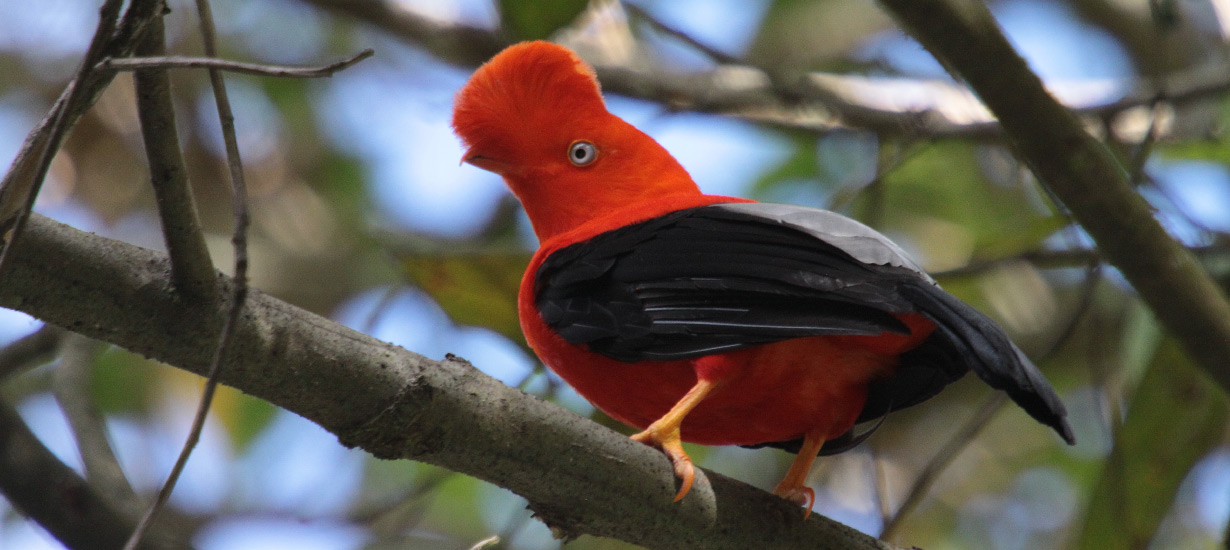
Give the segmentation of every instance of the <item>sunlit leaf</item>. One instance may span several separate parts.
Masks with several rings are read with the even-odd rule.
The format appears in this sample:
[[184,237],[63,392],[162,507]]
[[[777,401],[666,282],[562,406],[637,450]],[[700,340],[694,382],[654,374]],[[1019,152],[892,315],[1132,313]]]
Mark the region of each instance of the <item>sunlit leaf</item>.
[[522,252],[479,251],[426,254],[408,254],[403,256],[401,264],[406,274],[414,284],[429,294],[456,323],[489,328],[517,342],[524,342],[519,323],[516,300],[521,278],[530,255]]
[[1072,548],[1126,549],[1147,547],[1162,520],[1168,512],[1181,482],[1197,461],[1221,443],[1228,414],[1226,397],[1216,385],[1192,365],[1174,340],[1167,340],[1159,349],[1143,378],[1129,407],[1127,416],[1115,439],[1115,446],[1093,491],[1083,528]]
[[[219,385],[210,406],[210,416],[226,430],[230,443],[237,452],[241,452],[272,422],[278,408],[270,403],[225,385]],[[183,407],[195,409],[198,405],[206,379],[196,374],[160,365],[150,372],[150,379],[157,383],[156,391],[166,400],[168,394],[171,400]]]
[[270,403],[226,386],[219,386],[211,410],[226,429],[232,443],[237,451],[242,452],[272,421],[278,409]]

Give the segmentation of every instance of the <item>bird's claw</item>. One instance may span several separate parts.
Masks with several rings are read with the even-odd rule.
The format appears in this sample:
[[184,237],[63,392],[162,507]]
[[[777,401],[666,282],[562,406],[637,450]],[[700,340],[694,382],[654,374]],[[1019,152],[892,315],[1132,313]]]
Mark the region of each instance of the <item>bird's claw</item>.
[[795,504],[805,508],[804,520],[810,515],[815,501],[815,493],[813,489],[805,486],[788,486],[785,482],[773,490],[775,494]]
[[669,431],[662,433],[651,428],[630,437],[634,440],[661,449],[671,461],[676,477],[680,479],[681,485],[673,501],[677,502],[685,497],[691,489],[695,476],[695,467],[690,458],[683,449],[678,430]]

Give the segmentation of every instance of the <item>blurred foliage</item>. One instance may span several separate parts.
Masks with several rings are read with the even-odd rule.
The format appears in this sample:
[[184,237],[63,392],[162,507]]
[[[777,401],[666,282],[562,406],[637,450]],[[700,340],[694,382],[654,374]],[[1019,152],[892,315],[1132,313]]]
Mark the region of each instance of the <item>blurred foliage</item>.
[[1116,431],[1114,445],[1093,491],[1082,530],[1073,548],[1131,549],[1147,545],[1170,508],[1185,474],[1203,457],[1216,448],[1225,432],[1228,413],[1226,396],[1201,372],[1185,361],[1176,342],[1168,338],[1159,347],[1136,391],[1123,424]]
[[[1203,160],[1220,163],[1224,165],[1230,165],[1230,139],[1224,131],[1217,131],[1201,139],[1187,140],[1175,143],[1166,143],[1159,147],[1158,153],[1165,158],[1171,159],[1194,160]],[[1230,120],[1230,99],[1223,98],[1217,102],[1215,114],[1218,121]]]
[[474,252],[441,252],[430,254],[405,254],[401,259],[409,281],[429,294],[451,318],[458,323],[489,328],[513,341],[524,344],[517,312],[517,297],[521,278],[529,261],[529,254],[523,253]]
[[[824,206],[864,220],[898,241],[930,270],[969,269],[942,281],[947,289],[1001,321],[1053,381],[1069,406],[1079,444],[1069,449],[1013,406],[1002,408],[939,476],[893,539],[906,546],[945,548],[1143,548],[1166,539],[1211,549],[1226,527],[1167,519],[1198,506],[1224,523],[1226,504],[1191,487],[1192,473],[1226,452],[1226,398],[1165,336],[1112,268],[1091,285],[1083,258],[1046,270],[1029,259],[1089,246],[1004,146],[992,139],[928,137],[925,125],[907,138],[854,129],[824,133],[765,126],[763,144],[776,154],[748,177],[743,195]],[[435,65],[428,50],[310,5],[287,0],[217,1],[225,56],[248,60],[328,61],[374,46],[378,57],[324,81],[234,77],[239,125],[252,196],[252,285],[292,303],[426,353],[464,355],[494,373],[527,357],[516,314],[516,292],[531,249],[524,222],[500,207],[453,208],[449,227],[423,227],[390,202],[382,181],[403,177],[423,204],[465,177],[453,157],[401,158],[445,135],[450,97],[467,71]],[[535,549],[559,546],[515,494],[424,464],[341,455],[331,435],[314,454],[289,453],[279,429],[288,416],[261,401],[226,388],[215,399],[213,422],[226,435],[218,469],[231,477],[211,483],[221,496],[171,502],[194,525],[222,524],[239,516],[292,518],[289,523],[354,527],[352,547],[461,549],[499,533],[503,548]],[[76,225],[153,248],[161,245],[128,76],[120,76],[73,133],[52,168],[39,208]],[[860,450],[821,461],[813,475],[821,511],[875,535],[937,453],[989,394],[972,376],[925,404],[894,414]],[[744,50],[721,47],[783,78],[808,70],[895,75],[893,64],[867,54],[867,44],[883,39],[893,24],[869,1],[769,0],[761,18],[738,19],[750,28]],[[197,378],[121,350],[109,349],[96,358],[91,382],[95,404],[114,424],[135,425],[145,439],[134,455],[179,446],[179,435],[165,436],[165,423],[196,405]],[[231,206],[205,76],[197,71],[172,71],[171,77],[193,189],[217,266],[230,266]],[[0,141],[9,152],[58,95],[81,53],[63,41],[78,30],[52,38],[0,39]],[[1230,171],[1230,144],[1221,129],[1230,121],[1230,99],[1175,108],[1175,127],[1196,118],[1198,131],[1172,133],[1153,146],[1140,189],[1153,198],[1200,182],[1180,181],[1163,193],[1154,180],[1166,167],[1194,163]],[[494,13],[491,25],[515,39],[550,37],[582,20],[588,2],[500,0],[451,9],[448,2],[406,2],[405,9],[472,23]],[[769,488],[790,462],[781,451],[688,447],[700,465]],[[518,365],[503,378],[615,428],[547,374]],[[37,403],[51,391],[51,365],[2,382],[0,394],[16,403]],[[1173,222],[1177,234],[1224,246],[1227,237],[1166,200],[1154,200],[1160,215]],[[169,51],[187,55],[200,53],[190,8],[171,2]],[[406,287],[421,289],[448,317],[407,310],[400,301],[378,299]],[[567,546],[577,550],[631,548],[617,541],[585,537]],[[283,478],[304,493],[280,501],[260,494]],[[505,347],[468,339],[468,325],[491,328]],[[1113,35],[1151,26],[1146,8],[1139,25],[1100,24]],[[386,126],[344,121],[374,111],[392,121]],[[686,18],[666,21],[674,28],[703,35],[705,27]],[[1111,133],[1108,144],[1127,155],[1137,144]],[[346,489],[347,459],[359,465],[353,489]],[[672,13],[660,4],[641,1],[651,17]],[[411,116],[379,101],[414,102]],[[91,18],[97,6],[84,0],[70,6]],[[14,537],[10,521],[0,525],[0,546]],[[1195,32],[1181,17],[1168,36]],[[337,486],[340,504],[319,504]],[[1085,2],[1071,2],[1076,13],[1094,13]],[[139,471],[133,478],[161,477],[162,472]],[[293,441],[311,439],[302,425]],[[1139,43],[1141,36],[1118,35],[1126,43]],[[1230,486],[1223,467],[1217,488]]]
[[586,8],[589,2],[585,0],[499,0],[498,5],[502,23],[505,30],[518,40],[538,40],[547,38],[576,19]]

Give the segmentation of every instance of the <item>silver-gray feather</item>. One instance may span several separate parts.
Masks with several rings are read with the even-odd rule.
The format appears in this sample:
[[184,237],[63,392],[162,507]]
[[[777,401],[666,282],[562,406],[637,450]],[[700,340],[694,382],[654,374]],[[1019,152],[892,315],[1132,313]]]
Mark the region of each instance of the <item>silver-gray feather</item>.
[[805,232],[840,249],[861,262],[874,265],[889,265],[911,269],[917,272],[930,282],[935,282],[902,248],[877,231],[857,221],[830,211],[794,205],[767,203],[727,203],[710,206],[709,208],[775,220],[785,226]]

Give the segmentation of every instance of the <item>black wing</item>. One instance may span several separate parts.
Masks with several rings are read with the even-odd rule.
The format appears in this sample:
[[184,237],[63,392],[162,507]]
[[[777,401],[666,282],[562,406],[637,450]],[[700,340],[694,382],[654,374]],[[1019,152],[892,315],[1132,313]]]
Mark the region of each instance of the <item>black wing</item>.
[[591,351],[622,361],[685,359],[793,338],[822,335],[870,335],[909,331],[893,314],[922,313],[940,326],[924,344],[904,355],[894,376],[875,382],[859,421],[869,420],[925,400],[971,369],[991,386],[1005,391],[1030,414],[1071,441],[1062,404],[1037,370],[990,319],[943,291],[892,242],[868,227],[831,212],[794,206],[751,203],[717,205],[687,209],[609,232],[551,253],[538,269],[535,288],[536,304],[545,322],[570,343],[587,346]]

